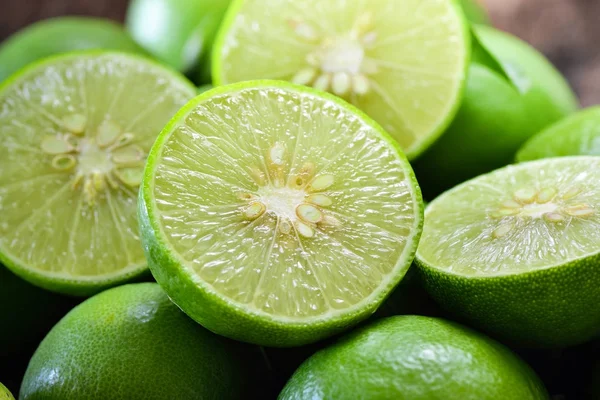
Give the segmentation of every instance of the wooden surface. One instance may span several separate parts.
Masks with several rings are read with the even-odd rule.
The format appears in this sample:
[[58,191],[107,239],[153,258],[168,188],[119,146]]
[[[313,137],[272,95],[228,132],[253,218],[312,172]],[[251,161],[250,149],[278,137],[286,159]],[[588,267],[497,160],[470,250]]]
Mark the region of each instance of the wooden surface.
[[[600,104],[600,0],[481,0],[490,11],[494,24],[501,29],[514,33],[543,51],[568,78],[580,97],[583,105]],[[128,0],[0,0],[0,40],[27,24],[45,18],[62,15],[90,15],[106,17],[122,21],[126,10]]]

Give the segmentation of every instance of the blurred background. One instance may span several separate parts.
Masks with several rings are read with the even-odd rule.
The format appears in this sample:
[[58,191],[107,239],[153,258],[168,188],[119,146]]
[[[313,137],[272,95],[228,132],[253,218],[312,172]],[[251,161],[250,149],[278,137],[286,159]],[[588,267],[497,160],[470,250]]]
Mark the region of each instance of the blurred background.
[[[560,70],[565,74],[580,97],[583,106],[587,106],[600,103],[600,26],[598,22],[600,14],[600,0],[479,0],[489,10],[494,26],[517,35],[545,53]],[[120,21],[124,19],[128,0],[0,0],[0,40],[30,23],[46,18],[64,15],[89,15],[106,17]]]

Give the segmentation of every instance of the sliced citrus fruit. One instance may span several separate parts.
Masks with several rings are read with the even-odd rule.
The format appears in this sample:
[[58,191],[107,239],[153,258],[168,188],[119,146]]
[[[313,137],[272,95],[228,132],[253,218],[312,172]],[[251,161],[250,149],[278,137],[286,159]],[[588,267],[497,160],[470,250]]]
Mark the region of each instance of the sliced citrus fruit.
[[57,57],[31,66],[9,79],[0,89],[0,154],[0,208],[2,215],[0,226],[0,260],[15,273],[39,286],[60,292],[87,295],[141,273],[147,268],[138,235],[136,212],[136,197],[147,152],[164,125],[181,106],[194,96],[196,89],[182,77],[151,61],[124,53],[84,52]]
[[8,38],[0,46],[0,82],[28,64],[47,57],[77,50],[101,49],[139,53],[145,53],[143,49],[132,39],[122,26],[112,21],[98,18],[80,17],[60,17],[39,22],[31,25]]
[[397,144],[374,122],[355,108],[331,95],[279,81],[253,81],[217,88],[203,94],[184,107],[165,129],[151,151],[140,195],[140,215],[143,239],[153,274],[169,295],[187,314],[212,331],[239,340],[274,346],[300,345],[334,334],[369,316],[395,287],[409,268],[421,230],[423,206],[419,189],[410,166]]
[[423,234],[417,254],[417,260],[431,294],[446,307],[487,331],[527,345],[538,346],[564,346],[579,343],[592,338],[600,329],[600,276],[598,272],[600,257],[600,157],[581,156],[548,159],[507,167],[469,181],[442,195],[428,206]]
[[329,91],[351,102],[377,121],[398,141],[410,159],[414,157],[435,140],[451,121],[460,103],[470,52],[470,36],[466,21],[458,3],[446,0],[376,0],[349,2],[326,0],[314,0],[299,2],[292,0],[239,0],[233,3],[220,31],[213,54],[213,80],[216,85],[254,79],[283,79]]
[[516,156],[518,162],[528,161],[543,158],[557,157],[573,155],[591,155],[600,156],[600,107],[593,107],[581,111],[556,123],[545,130],[537,134],[527,141],[519,150]]

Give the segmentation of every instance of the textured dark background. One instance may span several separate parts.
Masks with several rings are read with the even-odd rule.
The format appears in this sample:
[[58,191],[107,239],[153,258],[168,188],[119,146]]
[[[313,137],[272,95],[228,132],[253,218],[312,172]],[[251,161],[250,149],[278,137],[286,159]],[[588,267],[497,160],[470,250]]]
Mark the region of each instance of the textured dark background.
[[[568,78],[580,97],[583,105],[600,104],[600,0],[481,0],[489,10],[495,26],[518,35],[545,53]],[[122,21],[129,0],[0,0],[0,40],[27,24],[45,18],[62,15],[90,15],[106,17]]]

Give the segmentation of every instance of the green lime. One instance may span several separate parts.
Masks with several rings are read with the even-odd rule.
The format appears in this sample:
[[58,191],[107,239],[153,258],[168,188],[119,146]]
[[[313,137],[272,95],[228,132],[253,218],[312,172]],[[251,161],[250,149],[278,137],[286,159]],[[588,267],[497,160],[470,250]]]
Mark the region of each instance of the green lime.
[[544,57],[530,46],[516,38],[488,27],[475,27],[477,38],[474,56],[475,62],[471,64],[467,85],[462,105],[452,124],[437,142],[413,164],[426,198],[431,198],[461,182],[511,163],[519,147],[533,135],[578,109],[576,99],[564,79]]
[[205,61],[211,52],[213,40],[231,0],[132,0],[127,11],[126,25],[133,38],[158,59],[175,69],[185,72],[190,72],[204,57]]
[[519,150],[516,156],[518,162],[528,161],[543,158],[557,157],[573,155],[591,155],[600,156],[600,107],[593,107],[581,111],[566,118],[553,125],[529,139]]
[[43,21],[33,24],[11,36],[0,45],[0,82],[15,72],[29,64],[40,59],[76,50],[99,49],[105,49],[139,53],[144,53],[143,49],[137,44],[121,26],[111,21],[97,18],[77,17],[61,17]]
[[131,278],[146,271],[146,263],[138,235],[136,200],[147,153],[163,126],[182,105],[195,95],[196,88],[177,74],[155,63],[133,55],[107,52],[85,52],[60,56],[31,66],[9,79],[0,89],[0,155],[0,208],[3,212],[0,224],[0,261],[16,274],[37,285],[55,291],[78,295],[88,295]]
[[487,11],[484,7],[481,0],[460,0],[460,3],[467,18],[470,22],[478,24],[490,24],[489,17]]
[[211,331],[236,339],[269,346],[283,347],[309,343],[342,331],[371,315],[403,277],[411,263],[421,230],[423,206],[420,191],[408,162],[395,142],[372,120],[355,108],[336,97],[320,91],[279,81],[252,81],[217,88],[198,97],[181,110],[161,134],[150,154],[140,195],[140,215],[142,238],[153,274],[169,295],[186,313]]
[[1,383],[0,384],[0,400],[14,400],[14,398],[8,389]]
[[423,234],[417,254],[417,260],[429,291],[440,304],[481,328],[494,334],[527,346],[561,347],[580,343],[590,339],[600,331],[600,276],[597,272],[600,262],[600,157],[581,156],[548,159],[507,167],[469,181],[443,194],[428,206]]
[[[123,286],[109,290],[87,300],[67,314],[47,335],[31,360],[22,384],[20,400],[75,400],[96,398],[116,400],[189,399],[239,399],[248,392],[252,368],[259,369],[261,360],[253,360],[253,349],[214,335],[191,320],[174,305],[156,283],[142,283]],[[254,365],[246,365],[255,361]]]
[[233,3],[220,31],[213,54],[213,81],[217,85],[253,79],[282,79],[332,92],[355,105],[373,118],[398,141],[410,160],[418,155],[438,137],[451,121],[459,107],[465,82],[471,45],[468,25],[457,2],[445,0],[403,0],[378,0],[354,2],[327,0],[310,0],[299,3],[295,0],[238,0]]
[[535,400],[546,400],[548,396],[542,383],[529,366],[504,346],[476,332],[455,323],[439,319],[417,316],[398,316],[385,319],[350,334],[334,345],[318,352],[300,366],[279,396],[279,400],[360,399],[383,400],[387,399],[408,400],[420,399]]

